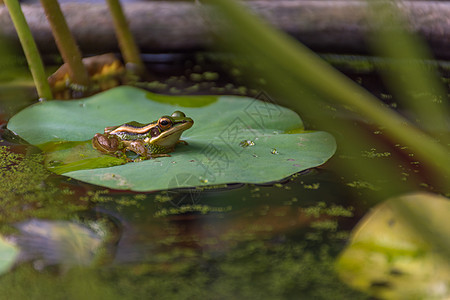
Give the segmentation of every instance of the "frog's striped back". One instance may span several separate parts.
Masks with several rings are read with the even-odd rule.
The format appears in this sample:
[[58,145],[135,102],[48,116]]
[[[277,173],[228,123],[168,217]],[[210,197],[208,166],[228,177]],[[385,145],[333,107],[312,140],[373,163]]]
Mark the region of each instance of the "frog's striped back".
[[132,121],[119,126],[109,132],[109,134],[113,135],[117,135],[119,137],[124,140],[134,140],[143,139],[147,137],[151,137],[151,133],[153,128],[157,127],[156,121],[148,124],[145,124],[134,121]]

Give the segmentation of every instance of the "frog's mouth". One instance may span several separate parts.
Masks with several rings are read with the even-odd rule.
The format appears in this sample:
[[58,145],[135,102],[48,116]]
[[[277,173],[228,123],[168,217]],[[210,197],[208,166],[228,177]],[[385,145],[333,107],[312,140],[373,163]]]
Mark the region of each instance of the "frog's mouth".
[[174,146],[175,144],[180,138],[183,132],[188,129],[192,127],[194,123],[192,119],[188,119],[190,120],[183,120],[176,124],[168,130],[163,132],[158,136],[151,139],[150,142],[152,144],[157,144],[161,146],[165,146],[167,147]]

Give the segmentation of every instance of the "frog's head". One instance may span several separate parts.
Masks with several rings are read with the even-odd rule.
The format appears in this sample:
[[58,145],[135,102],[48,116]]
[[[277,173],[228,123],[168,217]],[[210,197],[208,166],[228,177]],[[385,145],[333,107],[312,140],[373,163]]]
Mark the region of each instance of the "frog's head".
[[183,112],[179,111],[175,111],[171,116],[162,116],[156,123],[154,127],[150,131],[150,135],[147,142],[161,146],[166,147],[172,147],[179,141],[181,136],[184,131],[192,127],[194,122],[191,118],[187,117]]

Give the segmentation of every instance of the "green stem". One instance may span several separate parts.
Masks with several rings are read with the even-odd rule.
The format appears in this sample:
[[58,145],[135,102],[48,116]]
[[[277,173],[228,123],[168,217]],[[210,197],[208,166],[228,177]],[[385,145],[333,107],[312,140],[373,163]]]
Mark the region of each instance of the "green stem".
[[46,16],[50,24],[56,43],[65,63],[68,65],[69,75],[73,83],[85,86],[89,86],[89,76],[82,62],[81,54],[75,41],[71,33],[57,1],[55,0],[41,0],[41,3],[45,11]]
[[[394,140],[409,146],[426,165],[431,166],[436,172],[450,176],[450,156],[448,148],[438,142],[415,127],[406,119],[387,107],[374,96],[331,67],[309,49],[288,36],[263,23],[249,13],[240,5],[233,1],[215,0],[209,0],[219,7],[218,11],[231,21],[234,31],[245,44],[263,57],[267,58],[273,66],[285,71],[287,76],[306,84],[315,91],[327,99],[333,99],[340,104],[353,110],[377,125],[385,128],[387,134]],[[295,106],[303,105],[300,101]]]
[[51,99],[53,98],[51,90],[47,80],[47,77],[45,73],[43,64],[38,50],[32,35],[22,11],[19,2],[16,0],[5,0],[5,2],[15,27],[27,60],[39,97],[45,99]]
[[135,65],[138,69],[144,69],[144,65],[141,59],[139,49],[136,43],[130,30],[119,0],[106,0],[108,5],[112,16],[116,34],[119,44],[120,49],[126,63],[131,63]]

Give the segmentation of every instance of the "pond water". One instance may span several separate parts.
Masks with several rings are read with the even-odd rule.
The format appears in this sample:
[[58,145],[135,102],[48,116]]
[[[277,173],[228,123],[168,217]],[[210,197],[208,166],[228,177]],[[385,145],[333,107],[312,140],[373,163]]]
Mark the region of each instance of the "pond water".
[[[374,204],[373,199],[383,196],[383,174],[374,182],[363,181],[358,174],[345,177],[337,171],[354,155],[369,160],[389,160],[393,163],[403,162],[404,167],[397,169],[399,184],[411,174],[423,171],[410,157],[394,153],[399,147],[386,142],[345,153],[339,152],[323,166],[296,174],[282,181],[259,185],[238,183],[199,189],[181,189],[144,193],[109,190],[48,173],[33,154],[39,151],[23,143],[3,126],[0,145],[9,147],[2,150],[2,183],[13,182],[4,188],[0,213],[3,234],[22,247],[22,253],[13,269],[0,277],[0,294],[7,299],[147,299],[237,298],[242,299],[365,299],[369,297],[340,282],[334,270],[334,260],[346,244],[351,230],[358,221]],[[239,76],[226,75],[206,54],[146,55],[149,68],[159,79],[161,84],[139,85],[156,92],[179,94],[231,94],[257,96],[260,90],[242,85]],[[344,64],[336,64],[349,76],[391,105],[395,102],[372,69],[355,69]],[[30,103],[30,93],[23,92],[23,103],[1,101],[2,123],[6,123],[11,115]],[[380,130],[355,120],[355,126],[364,128],[373,135],[381,135]],[[333,133],[339,143],[345,139],[345,134],[336,129]],[[327,56],[328,60],[353,61],[343,57]],[[313,122],[305,118],[307,126]]]

